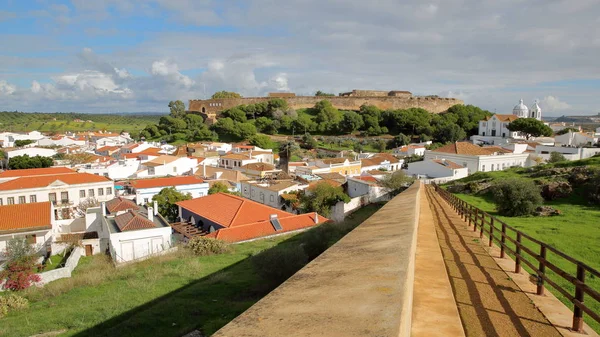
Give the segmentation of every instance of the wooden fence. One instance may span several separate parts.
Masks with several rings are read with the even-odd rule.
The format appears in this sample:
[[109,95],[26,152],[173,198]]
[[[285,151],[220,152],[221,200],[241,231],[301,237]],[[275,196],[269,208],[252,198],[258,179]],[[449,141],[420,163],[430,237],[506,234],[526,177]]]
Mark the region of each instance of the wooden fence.
[[[573,317],[572,330],[583,333],[583,313],[587,314],[600,324],[600,315],[584,304],[584,295],[587,295],[600,303],[600,292],[592,288],[585,282],[587,272],[594,278],[600,278],[600,272],[580,261],[510,226],[480,209],[471,205],[435,184],[431,184],[435,190],[461,217],[469,226],[473,225],[473,232],[479,230],[481,239],[485,234],[489,239],[488,243],[491,248],[494,242],[500,247],[500,257],[504,258],[507,252],[513,255],[515,259],[515,273],[520,273],[522,264],[529,267],[532,271],[537,283],[537,295],[544,295],[544,285],[549,284],[573,304]],[[576,268],[575,275],[562,269],[548,259],[548,252],[560,257],[573,264]],[[557,284],[548,277],[546,269],[549,269],[572,284],[575,289],[574,294]],[[524,243],[526,239],[530,242],[529,246],[535,246],[539,249],[528,248]],[[514,244],[515,249],[508,247],[508,242]]]

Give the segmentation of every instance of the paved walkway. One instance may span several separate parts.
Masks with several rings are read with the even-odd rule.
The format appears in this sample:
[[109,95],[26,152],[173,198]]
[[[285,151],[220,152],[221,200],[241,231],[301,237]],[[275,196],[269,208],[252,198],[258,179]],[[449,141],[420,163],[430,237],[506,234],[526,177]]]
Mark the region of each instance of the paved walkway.
[[486,251],[479,239],[479,235],[474,233],[450,206],[438,196],[431,187],[427,186],[426,193],[429,200],[438,237],[466,336],[493,336],[498,337],[521,336],[531,336],[558,337],[562,335],[548,321],[527,296],[515,283],[506,272],[501,269],[494,260]]

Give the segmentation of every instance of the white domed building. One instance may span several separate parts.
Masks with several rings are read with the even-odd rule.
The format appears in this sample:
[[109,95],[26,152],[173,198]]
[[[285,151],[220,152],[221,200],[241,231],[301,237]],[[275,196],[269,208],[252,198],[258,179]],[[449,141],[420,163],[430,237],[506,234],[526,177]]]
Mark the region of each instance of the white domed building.
[[537,101],[536,100],[529,110],[529,118],[534,118],[540,121],[542,120],[541,115],[542,112],[540,106],[539,106]]
[[513,110],[513,115],[514,115],[520,118],[528,118],[529,116],[529,110],[527,106],[524,103],[523,99],[521,99],[518,105],[515,106]]

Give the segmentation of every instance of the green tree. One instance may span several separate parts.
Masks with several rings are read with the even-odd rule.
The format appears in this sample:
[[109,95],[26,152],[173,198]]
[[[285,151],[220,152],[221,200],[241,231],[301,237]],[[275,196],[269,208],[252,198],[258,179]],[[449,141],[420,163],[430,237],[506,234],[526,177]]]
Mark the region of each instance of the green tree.
[[250,144],[258,147],[264,149],[269,149],[273,147],[274,145],[273,141],[271,140],[269,136],[260,134],[259,134],[252,136],[249,140]]
[[318,142],[309,134],[311,133],[305,133],[302,137],[302,147],[306,149],[314,149],[318,147]]
[[229,191],[229,187],[224,183],[220,182],[215,182],[209,189],[208,194],[210,195],[218,193],[232,193]]
[[385,152],[387,148],[387,142],[381,139],[376,142],[376,146],[377,150],[381,153]]
[[315,96],[320,97],[331,97],[336,95],[332,93],[327,93],[320,90],[318,90],[315,94]]
[[497,182],[492,188],[492,193],[496,208],[499,214],[505,216],[516,216],[531,215],[539,205],[541,205],[543,200],[540,194],[540,189],[533,181],[524,179],[510,178]]
[[406,135],[402,133],[401,133],[394,137],[394,138],[391,142],[390,146],[394,148],[397,147],[402,146],[410,144],[411,138]]
[[272,98],[274,99],[270,99],[267,103],[268,110],[271,117],[275,110],[280,110],[284,111],[288,109],[288,105],[287,101],[281,98]]
[[170,109],[170,116],[174,118],[181,118],[185,117],[185,104],[180,100],[176,100],[178,101],[170,101],[168,105]]
[[186,115],[184,120],[185,120],[187,124],[187,128],[191,130],[198,129],[200,129],[206,126],[204,122],[204,118],[202,116],[194,114],[190,114]]
[[548,163],[553,163],[562,162],[567,160],[565,156],[559,152],[553,151],[550,153],[550,159],[549,157]]
[[300,115],[297,119],[293,120],[292,125],[292,129],[293,127],[296,132],[296,133],[305,132],[310,132],[315,131],[317,124],[307,115],[302,114],[304,115]]
[[380,182],[383,187],[393,196],[397,195],[409,186],[413,182],[412,178],[408,177],[401,171],[397,171],[393,173],[386,175]]
[[347,111],[343,113],[343,117],[340,126],[340,130],[345,133],[351,133],[356,131],[363,127],[364,123],[363,119],[361,115],[353,111]]
[[32,140],[26,139],[28,140],[16,140],[14,143],[15,147],[22,147],[31,144],[35,142],[36,141]]
[[530,139],[532,137],[539,137],[544,136],[549,137],[553,135],[552,129],[541,121],[534,118],[518,118],[510,123],[507,127],[510,131],[517,131],[522,133],[525,135],[526,139]]
[[254,124],[250,123],[235,123],[235,131],[236,129],[235,135],[242,139],[248,139],[257,134],[257,130]]
[[346,203],[350,202],[350,197],[344,193],[342,186],[335,187],[325,182],[319,182],[300,197],[302,208],[305,212],[316,212],[321,215],[328,217],[330,214],[331,207],[335,206],[339,201]]
[[556,132],[556,135],[562,135],[571,132],[578,132],[580,131],[576,128],[570,127],[563,129]]
[[261,132],[268,134],[274,134],[277,132],[277,128],[275,124],[276,121],[266,117],[260,117],[255,120],[255,125],[258,131]]
[[434,141],[442,143],[454,142],[458,141],[463,140],[467,137],[467,133],[460,126],[456,124],[443,124],[437,126],[434,132]]
[[187,193],[185,194],[175,189],[175,187],[168,187],[162,189],[159,193],[153,196],[152,200],[157,202],[158,206],[158,210],[161,215],[171,222],[176,221],[178,216],[178,207],[176,203],[181,201],[193,199],[192,198],[191,194]]
[[323,100],[316,103],[314,109],[316,112],[316,116],[315,120],[318,125],[318,130],[322,132],[332,132],[337,130],[341,121],[342,121],[343,116],[341,112],[331,104],[331,102],[327,100]]
[[492,116],[492,113],[488,111],[472,105],[455,105],[448,109],[447,113],[436,115],[452,123],[454,123],[461,127],[466,133],[467,137],[478,134],[479,121],[487,117]]
[[213,99],[221,99],[236,98],[240,98],[242,97],[239,93],[233,92],[224,91],[220,91],[215,93],[210,97]]
[[22,169],[41,168],[45,168],[50,167],[54,164],[52,158],[46,157],[42,157],[38,155],[33,157],[29,157],[28,155],[23,155],[21,156],[16,156],[9,159],[8,165],[9,169]]

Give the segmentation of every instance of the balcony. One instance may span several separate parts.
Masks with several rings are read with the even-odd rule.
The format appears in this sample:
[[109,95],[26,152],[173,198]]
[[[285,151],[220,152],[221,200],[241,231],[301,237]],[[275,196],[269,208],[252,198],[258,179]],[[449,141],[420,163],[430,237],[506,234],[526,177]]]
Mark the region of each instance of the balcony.
[[62,200],[56,200],[52,201],[53,205],[56,207],[69,207],[74,205],[74,203],[72,200],[64,199]]

